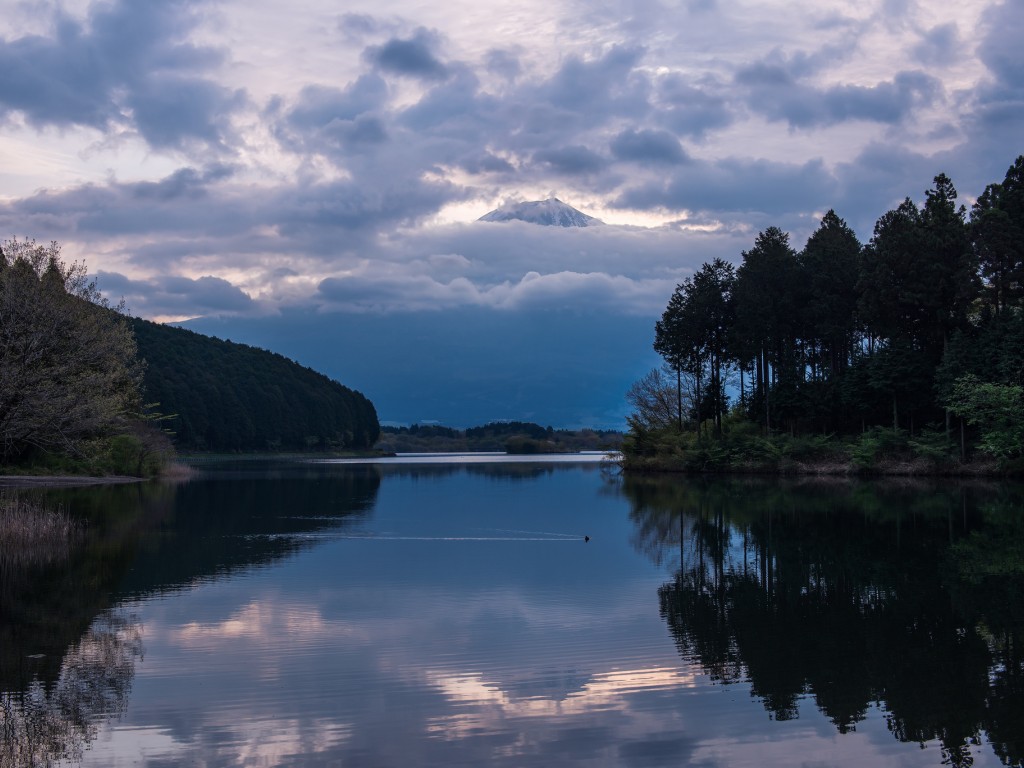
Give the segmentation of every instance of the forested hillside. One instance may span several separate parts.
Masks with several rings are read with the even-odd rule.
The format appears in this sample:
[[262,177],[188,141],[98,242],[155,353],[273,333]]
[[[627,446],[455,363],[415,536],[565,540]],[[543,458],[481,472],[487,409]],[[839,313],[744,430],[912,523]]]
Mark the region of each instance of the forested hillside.
[[257,451],[363,450],[372,447],[380,432],[376,409],[366,397],[313,370],[275,353],[135,318],[133,324],[140,357],[145,360],[144,397],[147,403],[156,403],[157,412],[173,416],[164,425],[174,433],[178,450]]
[[[963,462],[975,453],[1006,463],[1024,457],[1024,157],[1019,157],[1001,182],[990,184],[967,211],[949,177],[938,174],[920,206],[909,198],[879,218],[866,245],[834,211],[828,212],[800,252],[790,244],[789,235],[775,226],[762,230],[737,267],[718,258],[678,285],[655,329],[654,345],[667,365],[634,385],[629,397],[635,408],[627,451],[636,456],[672,453],[701,455],[685,465],[736,465],[728,445],[707,454],[706,442],[727,443],[728,433],[798,436],[865,435],[851,455],[881,444],[902,446],[918,456]],[[749,441],[738,452],[775,459],[780,444]],[[692,441],[674,439],[688,432]],[[695,452],[692,440],[705,443]]]

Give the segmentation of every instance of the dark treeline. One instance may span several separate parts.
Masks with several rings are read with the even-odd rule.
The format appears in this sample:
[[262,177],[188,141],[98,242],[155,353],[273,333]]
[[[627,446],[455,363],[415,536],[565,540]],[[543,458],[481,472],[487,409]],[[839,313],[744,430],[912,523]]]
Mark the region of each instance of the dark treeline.
[[162,413],[172,416],[165,424],[174,434],[177,448],[184,450],[234,451],[287,451],[362,450],[371,448],[380,433],[376,409],[366,397],[313,370],[275,353],[135,318],[133,324],[140,357],[145,360],[144,397]]
[[617,450],[621,444],[623,434],[617,431],[584,429],[580,430],[555,429],[530,422],[502,421],[469,428],[462,430],[440,425],[422,424],[397,427],[384,426],[377,447],[382,450],[396,452],[506,451],[510,453],[525,454],[572,452],[588,450]]
[[978,758],[983,738],[1002,765],[1024,766],[1024,657],[1021,653],[1024,567],[1020,546],[1022,490],[1018,485],[930,485],[926,483],[768,483],[734,479],[681,483],[645,477],[628,479],[622,487],[632,506],[635,546],[675,573],[658,591],[659,608],[680,654],[720,684],[745,684],[775,720],[798,719],[802,702],[811,701],[842,735],[882,711],[892,736],[900,742],[938,742],[942,765],[969,766]]
[[943,437],[962,460],[972,446],[1000,460],[1013,459],[1024,451],[1024,169],[1024,155],[1009,168],[1003,181],[989,185],[967,213],[950,178],[939,174],[920,207],[909,198],[879,218],[866,245],[834,210],[828,212],[800,252],[791,245],[788,234],[773,226],[761,231],[737,267],[720,259],[707,263],[676,288],[656,329],[654,347],[666,361],[666,371],[655,371],[631,389],[633,450],[653,450],[652,434],[690,431],[697,437],[720,436],[740,420],[758,425],[762,435],[855,435],[880,426],[913,436],[928,430]]

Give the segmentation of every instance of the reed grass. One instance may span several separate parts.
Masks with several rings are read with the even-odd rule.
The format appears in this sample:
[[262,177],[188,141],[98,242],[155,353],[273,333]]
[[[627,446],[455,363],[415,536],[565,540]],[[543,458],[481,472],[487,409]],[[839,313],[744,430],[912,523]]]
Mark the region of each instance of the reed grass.
[[72,547],[83,535],[83,525],[68,515],[63,509],[46,509],[15,495],[0,495],[0,563],[14,567],[34,565],[44,565],[66,560]]

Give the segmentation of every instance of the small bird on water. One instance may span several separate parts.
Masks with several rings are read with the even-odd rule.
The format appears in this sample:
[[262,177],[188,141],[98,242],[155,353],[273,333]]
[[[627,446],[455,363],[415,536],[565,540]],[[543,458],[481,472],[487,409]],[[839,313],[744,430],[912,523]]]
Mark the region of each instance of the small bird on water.
[[589,542],[590,538],[589,535],[585,535],[584,539],[585,543]]

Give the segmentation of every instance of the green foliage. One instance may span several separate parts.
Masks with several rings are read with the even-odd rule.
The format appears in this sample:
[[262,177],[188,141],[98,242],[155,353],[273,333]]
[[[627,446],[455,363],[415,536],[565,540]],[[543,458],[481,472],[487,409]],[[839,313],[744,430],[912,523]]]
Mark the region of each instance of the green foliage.
[[1001,460],[1013,459],[1024,456],[1024,388],[1018,385],[1010,385],[982,382],[972,374],[968,374],[955,381],[949,401],[949,405],[953,412],[961,416],[970,424],[980,427],[982,438],[979,447],[987,453]]
[[906,458],[908,454],[908,442],[907,435],[904,431],[876,426],[867,430],[850,445],[850,455],[853,462],[856,466],[866,469],[874,468],[883,458]]
[[182,450],[253,451],[365,450],[371,448],[379,435],[380,428],[374,406],[366,397],[311,369],[268,351],[205,336],[186,330],[135,319],[133,323],[140,353],[147,363],[144,386],[147,399],[158,403],[162,412],[175,415],[166,423],[174,433],[177,447]]
[[930,461],[937,466],[953,463],[958,459],[959,448],[942,429],[924,429],[915,437],[907,441],[908,446],[916,456]]
[[136,347],[128,321],[104,301],[82,264],[65,265],[56,242],[44,247],[32,241],[5,241],[0,252],[0,462],[24,463],[40,452],[85,458],[92,441],[122,432],[139,406],[139,383],[142,371],[136,356]]
[[681,434],[673,430],[653,431],[631,430],[623,444],[624,464],[628,469],[681,472],[708,472],[787,473],[804,471],[847,474],[866,473],[915,474],[939,469],[944,471],[956,466],[958,447],[950,442],[943,431],[928,428],[912,438],[906,431],[876,426],[853,438],[843,438],[830,434],[799,435],[784,433],[764,436],[756,424],[731,417],[726,431],[720,436],[698,437],[691,433]]
[[157,429],[148,426],[132,434],[124,434],[115,436],[108,441],[100,458],[100,466],[104,473],[142,477],[156,477],[166,468],[173,454],[173,448],[169,438]]
[[781,457],[801,462],[829,459],[842,459],[846,458],[847,453],[843,445],[835,439],[834,435],[780,435],[777,441],[777,449]]

